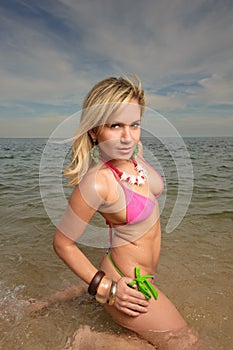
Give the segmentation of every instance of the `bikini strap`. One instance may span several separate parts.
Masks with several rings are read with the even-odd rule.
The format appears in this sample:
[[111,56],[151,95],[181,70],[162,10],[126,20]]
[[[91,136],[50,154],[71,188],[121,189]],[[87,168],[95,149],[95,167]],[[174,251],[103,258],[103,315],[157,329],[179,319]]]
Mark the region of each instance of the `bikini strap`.
[[[112,170],[113,170],[114,175],[117,179],[118,181],[120,180],[122,175],[123,175],[123,172],[121,171],[112,164],[111,165],[110,161],[106,161],[103,157],[99,158]],[[133,157],[132,161],[135,167],[139,164],[137,162]],[[115,176],[116,174],[117,176],[117,177]]]
[[109,239],[110,247],[112,247],[112,243],[113,239],[112,234],[113,234],[112,225],[107,219],[106,221],[106,225],[110,226],[109,227]]
[[115,175],[114,176],[119,183],[120,181],[120,177],[117,171],[118,169],[113,166],[109,161],[107,161],[102,157],[100,158],[109,169],[113,171],[111,172]]
[[107,254],[112,264],[115,269],[119,274],[121,277],[125,277],[125,276],[122,271],[118,268],[113,259],[111,253],[111,249],[109,249]]

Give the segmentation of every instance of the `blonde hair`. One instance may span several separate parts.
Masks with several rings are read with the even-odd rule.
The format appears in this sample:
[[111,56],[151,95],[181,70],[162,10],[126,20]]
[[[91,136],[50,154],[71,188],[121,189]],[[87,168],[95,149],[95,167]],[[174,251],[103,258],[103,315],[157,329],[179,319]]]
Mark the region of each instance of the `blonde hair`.
[[72,146],[72,157],[71,164],[66,169],[64,173],[70,180],[69,184],[70,186],[78,184],[86,173],[91,163],[90,151],[93,146],[93,142],[89,135],[89,131],[105,124],[109,116],[114,112],[120,109],[123,103],[129,103],[132,99],[136,99],[141,107],[141,114],[143,113],[145,106],[145,101],[144,92],[141,85],[141,82],[138,77],[134,75],[133,77],[136,81],[135,83],[126,77],[110,77],[99,82],[92,88],[85,98],[83,103],[80,124],[77,130]]

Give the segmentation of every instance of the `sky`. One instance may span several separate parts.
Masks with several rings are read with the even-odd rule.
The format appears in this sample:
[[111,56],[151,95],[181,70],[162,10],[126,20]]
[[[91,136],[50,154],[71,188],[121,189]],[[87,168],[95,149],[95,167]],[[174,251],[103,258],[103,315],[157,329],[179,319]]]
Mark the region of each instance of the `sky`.
[[141,79],[146,95],[147,106],[163,115],[177,130],[183,136],[233,136],[233,0],[227,0],[85,0],[0,0],[0,137],[49,137],[53,131],[63,120],[80,110],[83,99],[94,84],[107,77],[137,74]]

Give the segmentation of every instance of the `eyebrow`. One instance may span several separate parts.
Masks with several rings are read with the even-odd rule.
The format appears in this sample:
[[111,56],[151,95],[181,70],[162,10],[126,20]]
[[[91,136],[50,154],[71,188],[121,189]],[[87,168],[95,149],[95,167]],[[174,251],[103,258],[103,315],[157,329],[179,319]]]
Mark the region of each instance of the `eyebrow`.
[[134,121],[129,124],[125,123],[121,121],[117,121],[116,119],[116,121],[112,121],[112,122],[106,124],[122,124],[131,125],[132,124],[142,122],[140,121],[142,120],[138,119]]

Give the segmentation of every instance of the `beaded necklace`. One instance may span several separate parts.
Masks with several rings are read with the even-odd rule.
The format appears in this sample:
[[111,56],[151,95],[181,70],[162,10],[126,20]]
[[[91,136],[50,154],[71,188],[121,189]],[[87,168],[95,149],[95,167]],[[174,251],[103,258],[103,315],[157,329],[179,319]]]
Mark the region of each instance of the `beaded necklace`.
[[138,174],[139,175],[130,175],[123,171],[120,171],[119,169],[109,162],[106,162],[117,174],[119,176],[120,180],[127,182],[132,185],[137,185],[139,186],[145,184],[147,176],[145,171],[143,167],[139,164],[137,162],[135,159],[132,159],[132,161]]

